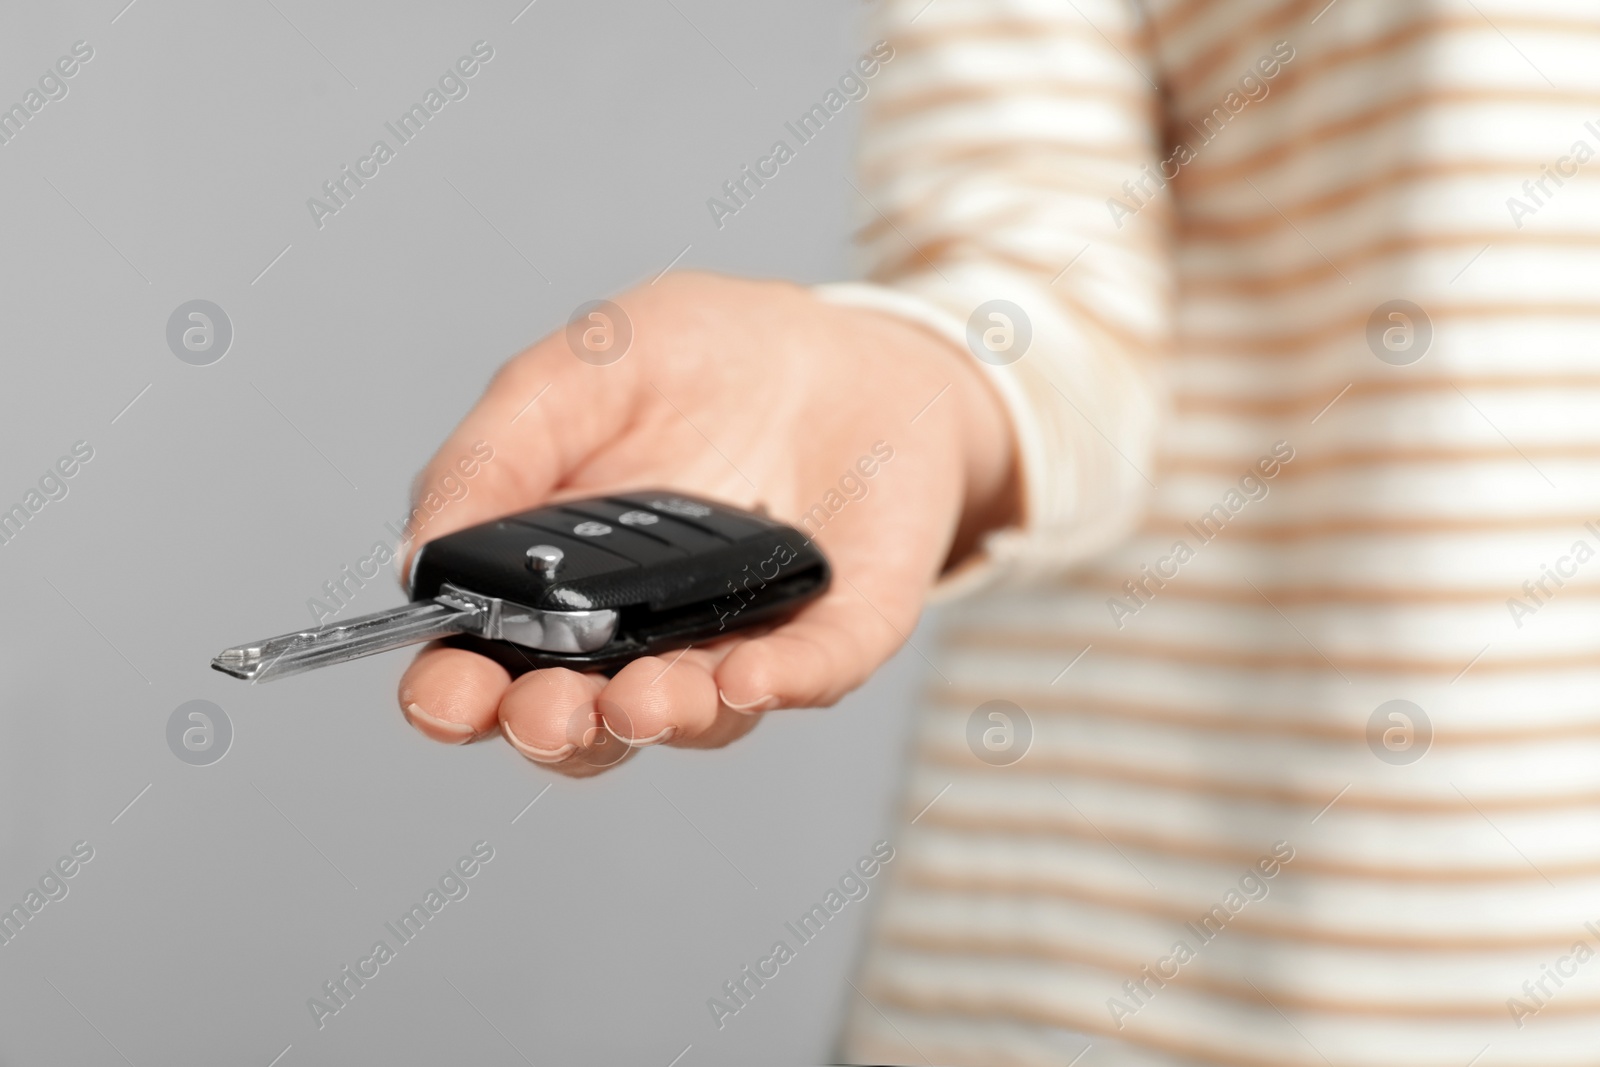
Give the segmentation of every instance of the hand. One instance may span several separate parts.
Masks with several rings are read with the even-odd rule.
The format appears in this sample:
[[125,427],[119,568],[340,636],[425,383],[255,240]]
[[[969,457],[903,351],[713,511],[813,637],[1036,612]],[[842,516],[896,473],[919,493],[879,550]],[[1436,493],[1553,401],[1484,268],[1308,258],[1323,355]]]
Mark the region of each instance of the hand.
[[[951,557],[1012,516],[1013,449],[1007,417],[969,356],[938,336],[890,315],[828,304],[794,285],[686,273],[672,275],[617,298],[633,325],[632,347],[616,362],[601,367],[578,359],[558,332],[508,362],[417,482],[434,486],[479,440],[491,443],[495,456],[474,476],[469,494],[441,511],[421,531],[425,540],[553,500],[642,488],[676,489],[752,509],[759,508],[815,537],[834,567],[833,586],[789,620],[765,632],[745,631],[683,653],[634,660],[611,679],[562,669],[538,670],[513,680],[496,662],[465,650],[434,646],[420,653],[400,682],[399,701],[413,725],[437,741],[464,743],[498,728],[523,755],[577,776],[597,772],[643,744],[718,747],[751,730],[759,713],[778,708],[827,706],[863,682],[911,633],[931,585]],[[856,465],[875,448],[892,454],[868,480]]]

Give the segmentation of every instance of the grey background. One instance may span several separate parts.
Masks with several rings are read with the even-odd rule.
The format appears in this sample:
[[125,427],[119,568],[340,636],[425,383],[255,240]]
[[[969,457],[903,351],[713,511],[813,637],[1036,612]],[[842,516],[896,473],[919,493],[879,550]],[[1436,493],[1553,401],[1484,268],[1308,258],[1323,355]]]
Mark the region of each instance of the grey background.
[[[818,281],[847,276],[847,236],[860,204],[846,181],[855,115],[833,124],[720,232],[704,201],[829,87],[866,43],[857,1],[626,0],[435,4],[77,0],[7,7],[0,15],[0,103],[8,106],[80,38],[96,55],[0,154],[0,305],[5,415],[0,420],[0,511],[15,504],[78,439],[96,455],[0,554],[4,625],[0,657],[0,905],[10,908],[74,841],[89,840],[96,856],[0,955],[0,1064],[237,1064],[614,1062],[697,1065],[826,1059],[868,908],[854,905],[719,1034],[704,1002],[890,829],[911,691],[925,668],[907,652],[836,710],[773,715],[748,739],[718,754],[653,749],[619,772],[582,783],[547,775],[499,742],[446,749],[415,734],[393,703],[403,652],[263,686],[245,686],[206,668],[219,647],[306,624],[305,601],[404,515],[408,482],[506,356],[561,324],[576,305],[654,276],[688,246],[680,265]],[[480,838],[497,851],[470,889],[319,1032],[305,1003]],[[481,38],[496,58],[320,232],[304,203]],[[197,297],[219,303],[235,326],[231,352],[211,367],[186,366],[165,345],[168,314]],[[168,715],[194,698],[217,702],[234,723],[232,750],[211,767],[186,766],[167,749]],[[359,611],[401,602],[385,576],[360,594]]]

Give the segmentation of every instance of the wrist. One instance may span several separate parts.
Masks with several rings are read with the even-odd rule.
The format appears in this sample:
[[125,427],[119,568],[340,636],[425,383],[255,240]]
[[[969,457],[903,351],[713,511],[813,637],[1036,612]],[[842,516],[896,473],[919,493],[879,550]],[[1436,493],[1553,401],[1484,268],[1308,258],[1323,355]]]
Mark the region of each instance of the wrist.
[[933,371],[948,384],[919,420],[942,423],[939,432],[954,440],[961,492],[945,569],[950,569],[981,548],[986,534],[1020,523],[1022,514],[1018,451],[1011,415],[997,387],[970,352],[937,329],[887,310],[862,308],[902,336],[901,348],[922,372]]
[[917,369],[941,371],[945,392],[918,418],[926,429],[936,422],[946,441],[954,440],[958,455],[953,458],[961,489],[946,567],[947,571],[981,548],[987,534],[1023,523],[1026,506],[1017,429],[1002,389],[966,347],[958,324],[944,309],[910,293],[867,283],[835,283],[813,287],[813,294],[830,304],[865,314],[890,333],[883,343],[904,351]]
[[959,369],[951,390],[958,402],[963,455],[965,459],[965,489],[963,510],[947,563],[952,567],[980,548],[988,533],[1020,524],[1022,510],[1017,441],[1010,414],[997,388],[971,354],[945,341],[946,350]]

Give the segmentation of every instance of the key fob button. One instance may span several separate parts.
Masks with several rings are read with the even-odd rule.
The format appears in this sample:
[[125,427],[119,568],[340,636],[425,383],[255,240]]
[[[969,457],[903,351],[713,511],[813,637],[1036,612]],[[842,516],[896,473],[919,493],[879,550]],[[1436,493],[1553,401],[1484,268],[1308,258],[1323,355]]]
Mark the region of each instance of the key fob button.
[[675,497],[653,499],[650,504],[656,510],[680,517],[693,519],[700,518],[705,518],[711,515],[714,510],[709,506]]
[[565,533],[574,540],[596,546],[638,565],[645,566],[658,563],[681,561],[687,553],[683,549],[643,531],[621,525],[612,526],[613,517],[592,513],[586,506],[582,510],[558,506],[517,517],[534,528]]
[[[542,598],[550,587],[623,573],[637,566],[636,562],[611,550],[605,539],[572,537],[569,524],[543,529],[519,522],[502,520],[449,534],[425,545],[420,554],[413,597],[434,597],[445,582],[482,594],[543,607]],[[532,548],[558,551],[561,557],[556,575],[547,577],[530,564]]]
[[556,576],[565,555],[560,547],[544,544],[529,547],[526,553],[530,568],[548,580],[553,580]]
[[719,550],[727,546],[728,539],[704,529],[688,520],[660,514],[623,499],[596,498],[568,503],[563,509],[594,520],[621,527],[623,532],[632,533],[678,549],[690,555]]
[[735,513],[704,502],[673,494],[631,494],[616,498],[619,502],[638,508],[650,510],[732,541],[740,541],[780,525],[748,513]]

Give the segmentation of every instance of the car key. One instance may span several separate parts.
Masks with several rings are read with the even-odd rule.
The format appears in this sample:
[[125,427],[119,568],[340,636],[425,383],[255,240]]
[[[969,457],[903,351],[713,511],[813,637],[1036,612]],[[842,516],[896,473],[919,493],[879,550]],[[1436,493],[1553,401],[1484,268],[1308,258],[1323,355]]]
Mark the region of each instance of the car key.
[[214,669],[251,682],[269,680],[437,638],[491,657],[514,675],[554,666],[611,674],[636,658],[716,639],[741,628],[776,620],[827,590],[831,570],[821,551],[799,531],[765,517],[674,492],[643,491],[561,502],[467,528],[426,543],[413,559],[408,582],[410,605],[227,649],[212,659]]

